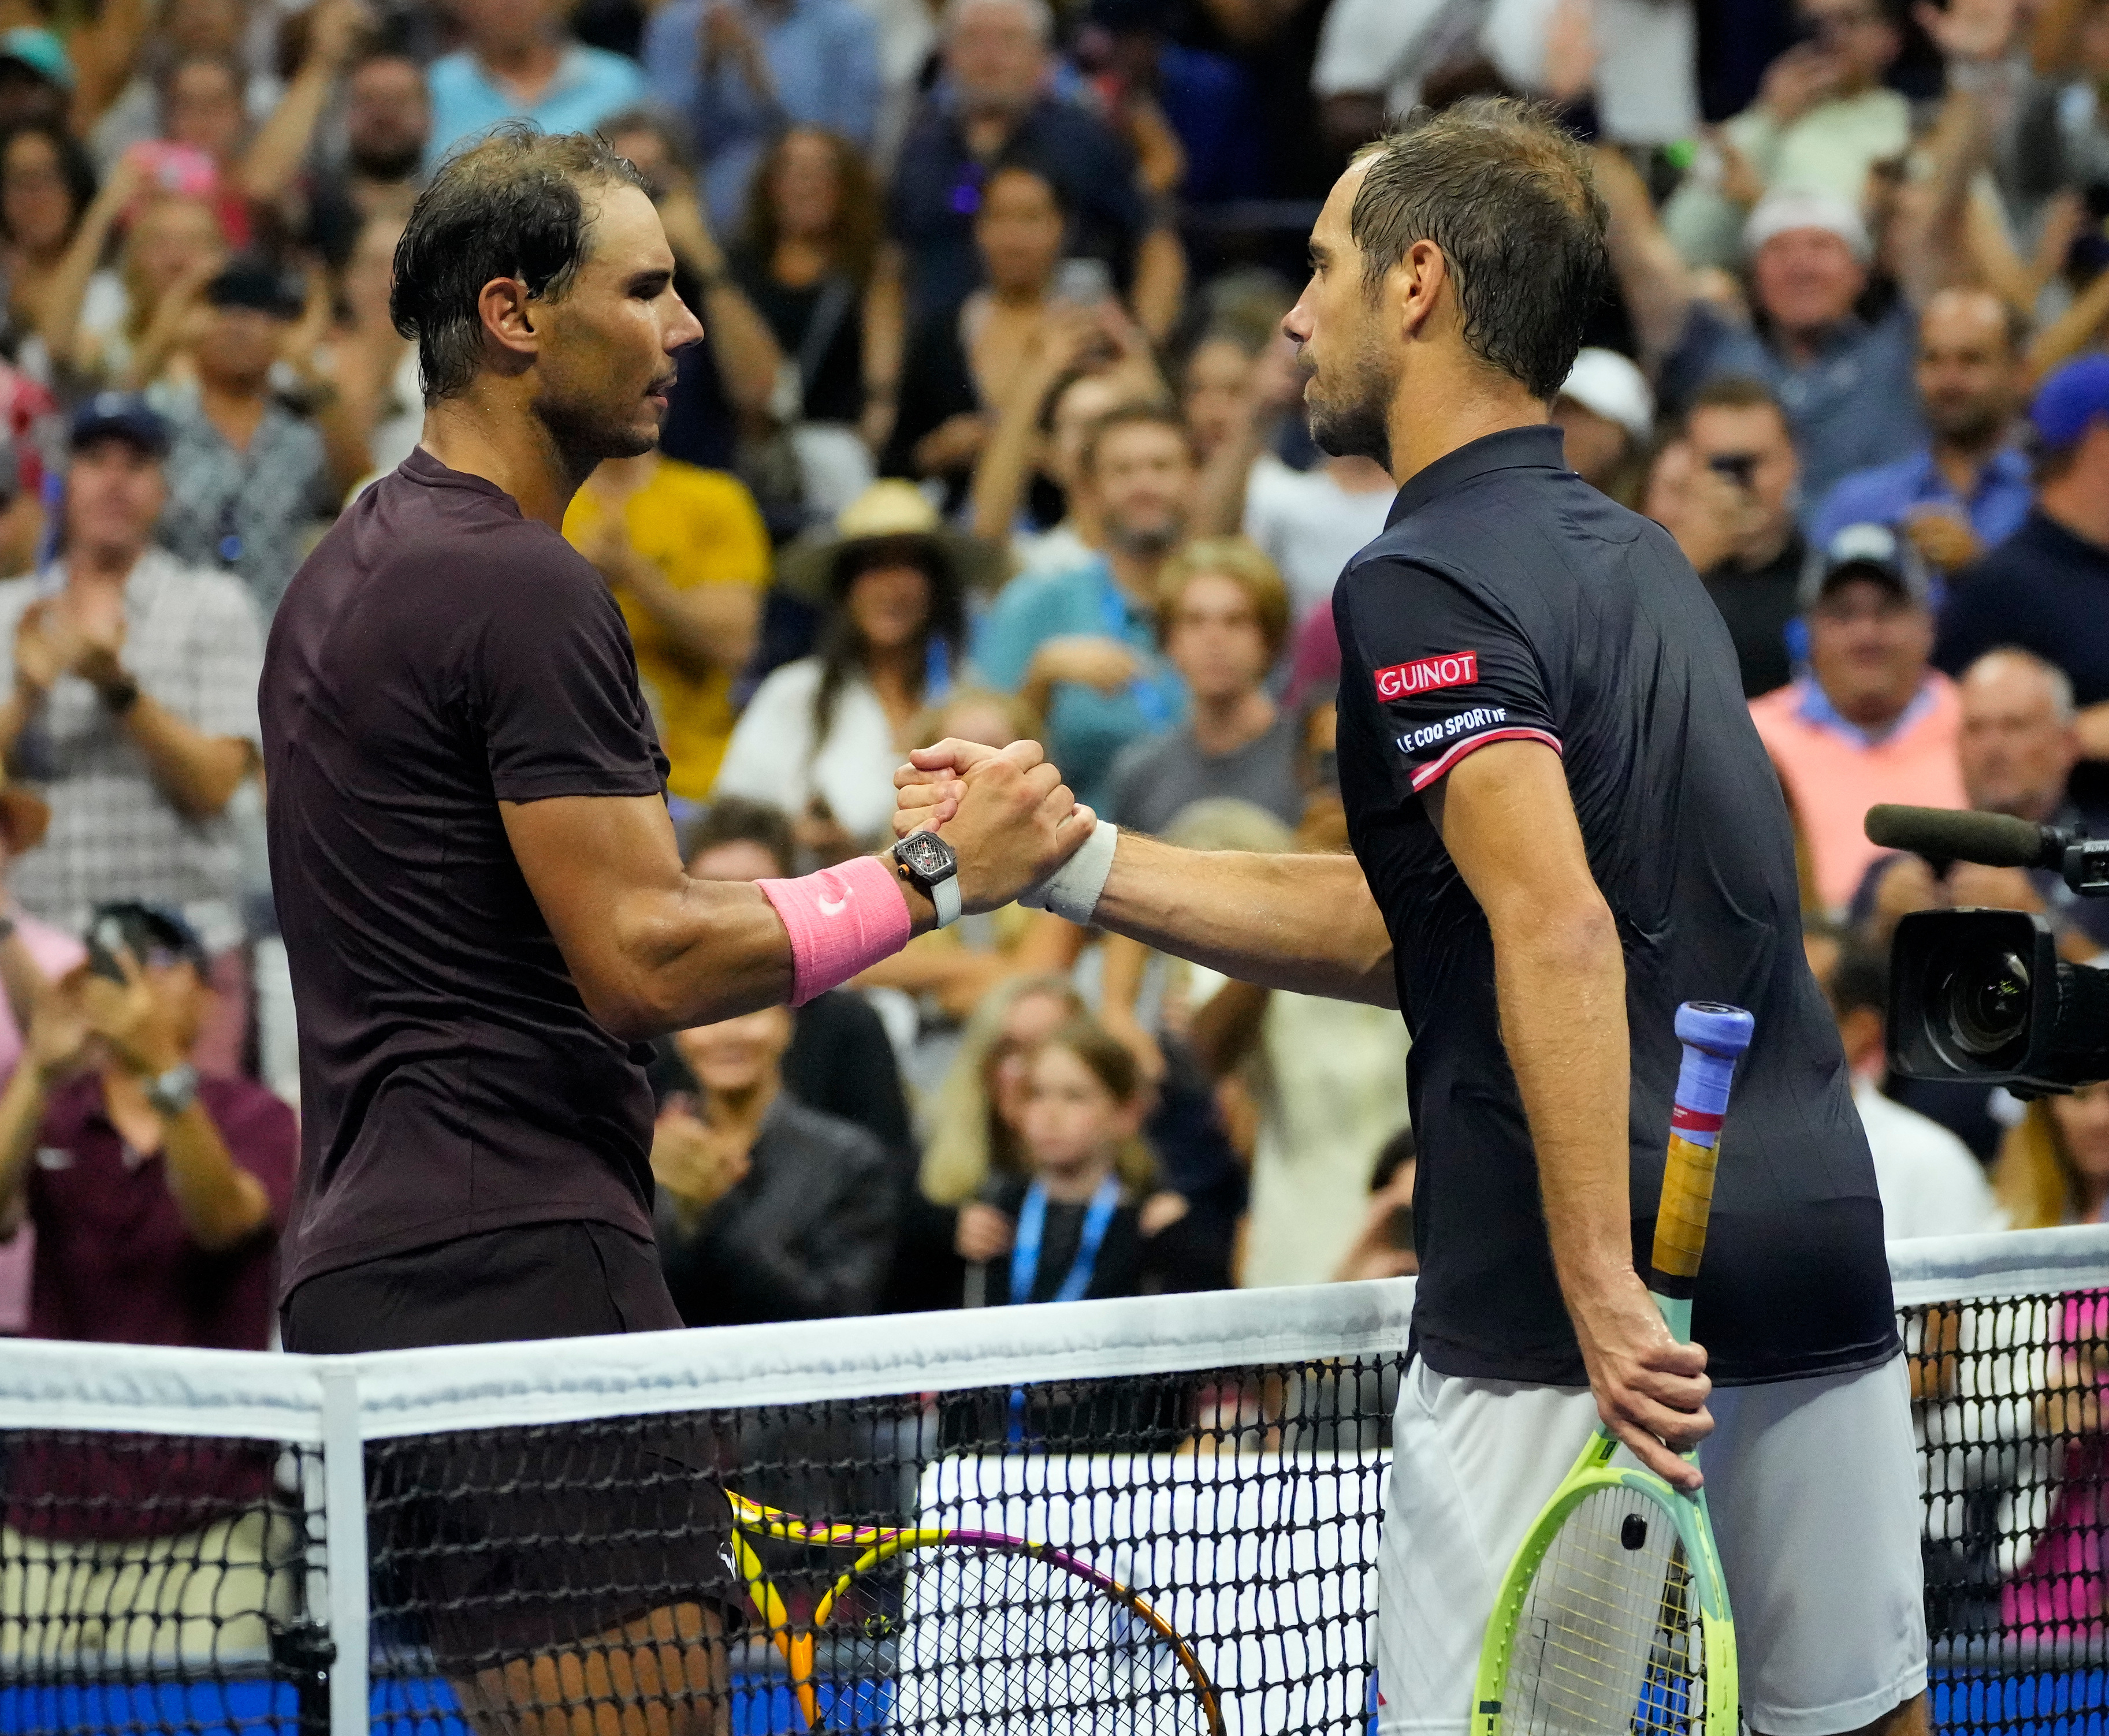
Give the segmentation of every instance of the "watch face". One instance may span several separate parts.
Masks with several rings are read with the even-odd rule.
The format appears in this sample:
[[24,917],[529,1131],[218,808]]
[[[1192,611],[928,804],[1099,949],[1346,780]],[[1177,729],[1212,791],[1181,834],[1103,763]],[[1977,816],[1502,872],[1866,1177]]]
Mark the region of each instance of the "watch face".
[[945,877],[955,871],[955,858],[949,845],[929,832],[917,832],[903,840],[896,848],[897,858],[919,882],[928,883]]

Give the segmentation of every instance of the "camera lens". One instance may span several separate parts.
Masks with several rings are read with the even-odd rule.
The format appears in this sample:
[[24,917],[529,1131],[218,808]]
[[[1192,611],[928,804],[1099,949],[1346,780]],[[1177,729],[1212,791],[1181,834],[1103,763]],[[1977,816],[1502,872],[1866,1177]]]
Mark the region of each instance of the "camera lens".
[[2028,963],[2014,951],[2002,949],[1995,954],[1963,962],[1947,977],[1940,999],[1953,1042],[1965,1053],[1983,1061],[1994,1057],[2025,1034],[2030,1011],[2031,981]]

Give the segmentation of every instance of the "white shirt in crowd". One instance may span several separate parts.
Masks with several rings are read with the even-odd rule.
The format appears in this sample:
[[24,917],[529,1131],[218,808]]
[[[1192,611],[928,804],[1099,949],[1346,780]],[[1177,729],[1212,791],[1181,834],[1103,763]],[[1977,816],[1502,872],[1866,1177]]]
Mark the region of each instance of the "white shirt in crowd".
[[[1357,1237],[1367,1211],[1371,1173],[1384,1143],[1409,1122],[1405,1062],[1411,1040],[1401,1018],[1389,1009],[1276,990],[1264,1014],[1257,1063],[1249,1073],[1261,1113],[1251,1170],[1250,1202],[1238,1280],[1246,1288],[1329,1282]],[[1199,1007],[1227,979],[1197,966],[1190,972],[1187,994]]]
[[1345,489],[1324,463],[1301,472],[1265,453],[1253,464],[1247,482],[1244,532],[1276,564],[1289,591],[1294,619],[1301,621],[1316,606],[1329,606],[1334,584],[1348,560],[1382,532],[1396,493],[1388,480],[1368,491]]
[[1885,1096],[1871,1080],[1855,1080],[1854,1094],[1872,1152],[1888,1240],[1976,1233],[2003,1227],[2003,1220],[1980,1163],[1961,1140],[1940,1124]]
[[[1558,0],[1335,0],[1324,20],[1312,78],[1314,92],[1322,98],[1348,92],[1384,92],[1388,116],[1401,120],[1420,100],[1422,78],[1438,66],[1472,52],[1487,56],[1511,83],[1536,92],[1541,85],[1549,22]],[[1699,126],[1695,20],[1691,0],[1595,0],[1590,24],[1598,58],[1593,95],[1605,136],[1625,143],[1660,144],[1689,138]]]
[[885,710],[867,681],[855,674],[843,680],[825,739],[815,742],[814,703],[821,672],[820,659],[809,656],[784,665],[763,679],[735,726],[712,792],[770,803],[796,818],[805,814],[815,795],[824,800],[833,818],[856,838],[881,840],[888,833],[896,801],[892,777],[901,758]]

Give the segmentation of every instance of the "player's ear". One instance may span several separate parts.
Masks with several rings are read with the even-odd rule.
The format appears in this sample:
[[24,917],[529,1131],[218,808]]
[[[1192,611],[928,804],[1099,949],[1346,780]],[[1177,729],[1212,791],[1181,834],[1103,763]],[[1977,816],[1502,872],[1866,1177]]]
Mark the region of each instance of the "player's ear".
[[534,324],[539,310],[534,307],[524,282],[515,277],[503,277],[493,278],[484,285],[477,297],[477,313],[487,345],[498,352],[496,359],[504,372],[517,372],[531,363],[539,352],[540,340]]
[[1399,337],[1408,341],[1426,331],[1446,299],[1444,291],[1452,285],[1446,257],[1436,242],[1425,239],[1413,242],[1393,272],[1387,293],[1398,298],[1389,310],[1395,316]]

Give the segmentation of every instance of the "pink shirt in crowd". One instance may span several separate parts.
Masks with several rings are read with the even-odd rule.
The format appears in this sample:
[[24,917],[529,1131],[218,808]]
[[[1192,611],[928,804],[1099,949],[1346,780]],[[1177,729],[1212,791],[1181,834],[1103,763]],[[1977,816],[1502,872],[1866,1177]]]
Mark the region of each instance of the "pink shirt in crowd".
[[[34,1258],[34,1232],[26,1223],[11,1241],[0,1241],[0,1333],[20,1334],[28,1328],[30,1274]],[[47,979],[56,981],[77,967],[85,958],[85,949],[76,938],[49,925],[26,917],[18,918],[17,930],[29,955]],[[12,1075],[24,1046],[24,1035],[5,994],[0,993],[0,1087]]]
[[1932,672],[1897,724],[1876,739],[1837,715],[1812,678],[1805,678],[1750,701],[1753,720],[1781,776],[1806,841],[1818,895],[1827,909],[1843,911],[1869,865],[1882,852],[1864,837],[1864,816],[1869,806],[1887,802],[1958,809],[1967,807],[1958,765],[1960,707],[1956,687],[1945,675]]

